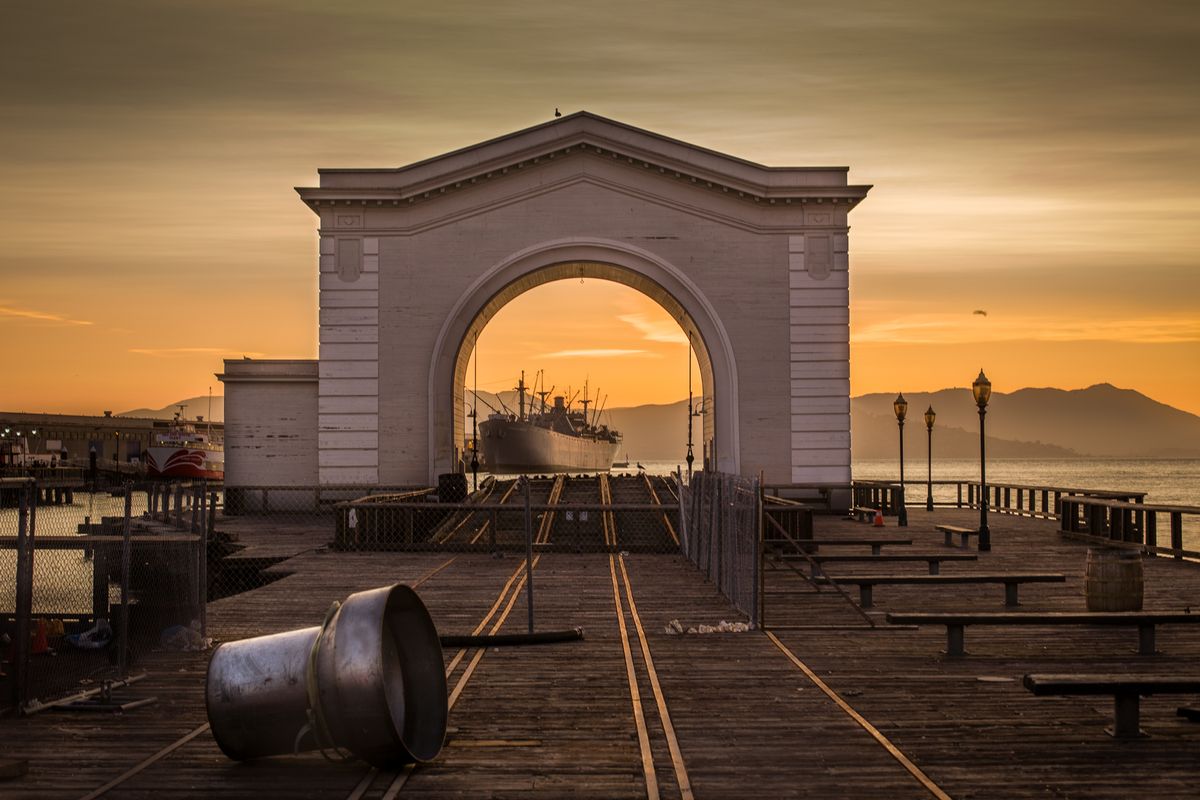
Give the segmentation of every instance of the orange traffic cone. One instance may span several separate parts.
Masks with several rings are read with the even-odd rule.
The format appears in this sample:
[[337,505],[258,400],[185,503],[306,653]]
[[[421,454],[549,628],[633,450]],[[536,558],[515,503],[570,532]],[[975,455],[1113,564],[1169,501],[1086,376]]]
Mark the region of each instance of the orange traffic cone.
[[33,640],[30,653],[34,655],[45,653],[49,651],[49,646],[47,634],[47,627],[44,619],[39,618],[33,633]]
[[880,509],[876,509],[875,514],[873,525],[880,528],[884,527],[884,520],[882,512]]

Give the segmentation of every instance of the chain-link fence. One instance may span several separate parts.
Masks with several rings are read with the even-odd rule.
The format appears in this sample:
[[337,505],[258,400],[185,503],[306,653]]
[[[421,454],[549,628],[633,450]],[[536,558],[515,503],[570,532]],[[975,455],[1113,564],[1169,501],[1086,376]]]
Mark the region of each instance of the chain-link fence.
[[688,483],[682,487],[680,507],[682,520],[682,551],[738,609],[747,614],[753,624],[758,624],[761,564],[760,543],[761,506],[759,485],[756,480],[722,473],[700,472],[693,475]]
[[525,551],[529,545],[539,552],[674,552],[678,550],[678,493],[673,479],[643,475],[533,476],[504,480],[485,478],[478,490],[468,495],[464,483],[446,480],[439,488],[375,494],[340,503],[335,508],[335,546],[342,550],[411,550],[468,552]]
[[0,488],[0,708],[31,710],[62,697],[83,693],[110,680],[126,677],[155,652],[203,648],[205,637],[206,534],[210,510],[209,496],[202,484],[126,486],[108,489],[76,480],[5,479]]

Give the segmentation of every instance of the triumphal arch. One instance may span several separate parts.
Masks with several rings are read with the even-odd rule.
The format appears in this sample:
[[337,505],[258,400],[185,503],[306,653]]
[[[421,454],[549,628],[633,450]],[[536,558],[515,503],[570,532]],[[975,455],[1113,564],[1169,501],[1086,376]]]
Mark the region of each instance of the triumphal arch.
[[461,468],[465,423],[463,389],[474,337],[506,302],[544,282],[575,276],[617,281],[645,293],[670,313],[693,342],[701,368],[705,406],[701,452],[712,469],[765,476],[770,483],[847,484],[850,479],[848,293],[848,216],[871,187],[849,184],[843,167],[766,167],[582,112],[400,168],[320,170],[320,185],[296,190],[319,220],[319,359],[315,361],[230,360],[225,364],[227,485],[413,485]]

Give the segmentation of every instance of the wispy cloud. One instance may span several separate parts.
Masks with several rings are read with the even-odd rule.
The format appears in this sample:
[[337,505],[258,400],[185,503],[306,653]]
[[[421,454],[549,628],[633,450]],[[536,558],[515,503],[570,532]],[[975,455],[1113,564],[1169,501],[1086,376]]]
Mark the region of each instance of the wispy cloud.
[[230,355],[234,353],[247,357],[262,357],[264,353],[238,351],[228,348],[194,347],[180,347],[176,348],[129,348],[130,353],[155,357],[180,357],[194,355]]
[[867,325],[852,332],[851,340],[855,343],[930,344],[959,343],[969,341],[1044,341],[1048,342],[1097,341],[1149,344],[1200,342],[1200,320],[1193,318],[1069,319],[1025,316],[1007,319],[996,316],[927,314],[908,316]]
[[74,319],[58,314],[30,309],[25,309],[0,306],[0,318],[20,319],[57,324],[83,326],[94,325],[91,321]]
[[645,350],[637,349],[573,349],[552,352],[540,355],[539,358],[606,358],[629,357],[635,356],[656,358],[661,356]]
[[637,329],[642,334],[643,338],[649,341],[680,344],[687,344],[687,338],[682,329],[672,320],[660,320],[652,319],[649,315],[641,313],[619,315],[619,319]]

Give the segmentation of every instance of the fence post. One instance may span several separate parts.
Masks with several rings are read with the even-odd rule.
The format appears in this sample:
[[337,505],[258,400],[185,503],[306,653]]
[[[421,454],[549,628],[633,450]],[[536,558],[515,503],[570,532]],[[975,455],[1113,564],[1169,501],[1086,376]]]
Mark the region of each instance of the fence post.
[[1182,513],[1178,511],[1170,511],[1170,523],[1171,547],[1176,551],[1173,556],[1176,560],[1181,560],[1183,556],[1180,552],[1183,547],[1182,524]]
[[16,640],[14,649],[12,699],[14,707],[19,714],[26,701],[32,606],[33,561],[34,553],[33,543],[36,502],[36,483],[31,480],[21,490],[19,495],[15,611],[16,619]]
[[[118,661],[119,676],[127,677],[129,638],[128,632],[129,622],[129,598],[132,547],[131,534],[132,485],[126,482],[122,536],[121,573],[121,614],[119,622]],[[105,580],[105,591],[107,594],[107,580]]]
[[719,590],[723,590],[722,581],[723,572],[722,567],[722,549],[725,526],[725,521],[723,497],[724,481],[720,475],[715,482],[716,486],[716,496],[714,507],[716,514],[716,525],[714,526],[713,549],[711,560],[713,582]]
[[683,481],[679,479],[679,472],[677,469],[674,478],[676,481],[676,498],[679,502],[679,551],[688,554],[690,537],[688,534],[688,513],[683,498]]
[[198,545],[199,573],[197,581],[199,593],[199,607],[202,638],[207,636],[207,616],[206,612],[208,588],[207,567],[207,555],[209,522],[208,518],[207,489],[207,480],[203,480],[201,484],[199,497],[200,501],[199,540]]
[[533,565],[532,561],[533,543],[530,481],[525,477],[524,493],[526,548],[526,564],[528,623],[528,631],[531,635],[534,631]]
[[209,495],[209,510],[206,517],[207,525],[207,534],[210,540],[215,532],[215,523],[217,499],[217,493],[212,491]]
[[193,486],[189,505],[190,505],[191,516],[189,532],[197,533],[200,521],[200,509],[197,507],[204,504],[196,502],[198,496],[203,499],[203,493],[200,487]]
[[756,546],[752,577],[754,596],[752,606],[754,617],[750,622],[761,630],[763,627],[765,596],[764,571],[763,563],[764,555],[764,544],[765,526],[764,522],[765,506],[763,492],[763,473],[760,469],[756,494],[755,535],[755,542]]

